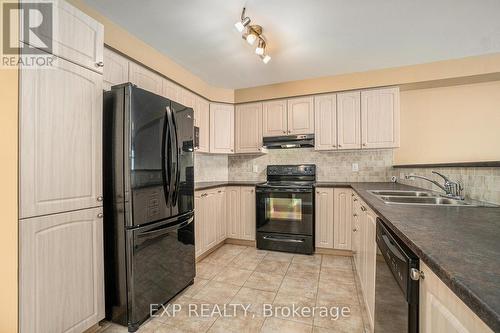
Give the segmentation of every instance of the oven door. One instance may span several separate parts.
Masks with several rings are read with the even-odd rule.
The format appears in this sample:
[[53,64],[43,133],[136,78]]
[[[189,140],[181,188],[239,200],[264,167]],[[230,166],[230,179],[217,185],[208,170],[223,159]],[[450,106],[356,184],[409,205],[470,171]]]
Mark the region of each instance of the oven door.
[[288,234],[303,235],[312,236],[314,227],[314,200],[313,189],[260,188],[257,188],[256,192],[257,218],[257,232]]

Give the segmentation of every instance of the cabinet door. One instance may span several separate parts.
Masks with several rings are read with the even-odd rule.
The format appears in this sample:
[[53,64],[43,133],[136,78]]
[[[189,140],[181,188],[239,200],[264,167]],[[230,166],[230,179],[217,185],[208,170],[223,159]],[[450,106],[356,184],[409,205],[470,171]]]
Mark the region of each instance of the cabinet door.
[[337,122],[338,144],[338,149],[357,149],[361,148],[361,123],[360,92],[350,92],[346,93],[341,93],[337,94]]
[[205,246],[204,251],[208,250],[217,244],[217,219],[218,215],[217,202],[217,190],[211,190],[205,193],[208,194],[204,197],[205,219],[205,226],[204,231],[205,235]]
[[374,327],[375,290],[375,283],[376,255],[377,251],[376,240],[376,215],[369,210],[366,211],[365,226],[366,230],[365,235],[365,242],[366,246],[365,257],[365,284],[363,289],[363,293],[368,312],[369,319],[372,327]]
[[234,152],[234,106],[228,104],[210,103],[210,153],[218,153],[229,154]]
[[104,59],[103,86],[103,90],[110,90],[111,86],[128,82],[129,62],[126,58],[116,53],[109,49],[105,48],[104,51]]
[[89,209],[22,220],[19,225],[20,243],[20,275],[19,279],[20,315],[20,332],[26,333],[47,332],[82,332],[94,325],[104,318],[103,232],[102,215],[102,208]]
[[380,89],[364,91],[361,93],[362,141],[363,148],[388,148],[399,147],[400,137],[399,133],[400,123],[399,98],[399,88],[388,88],[386,89]]
[[351,198],[352,190],[347,188],[335,188],[334,191],[334,228],[333,232],[334,238],[334,249],[351,250],[351,241],[352,229],[351,225],[352,211]]
[[130,61],[129,66],[129,80],[140,88],[162,96],[163,94],[163,78],[159,75],[152,71],[147,69],[144,67]]
[[181,101],[180,103],[185,106],[188,107],[194,108],[195,106],[196,95],[190,91],[186,89],[183,88],[181,91]]
[[337,117],[336,94],[330,94],[328,95],[319,95],[314,98],[315,104],[314,108],[315,120],[315,150],[333,150],[337,149]]
[[272,136],[279,136],[286,135],[288,130],[287,121],[287,100],[274,100],[276,101],[263,102],[263,137]]
[[206,248],[205,243],[205,230],[207,222],[205,214],[206,214],[206,206],[205,202],[206,192],[196,191],[195,194],[195,203],[194,201],[195,209],[195,249],[196,257],[200,256],[204,252]]
[[235,109],[235,153],[247,153],[260,152],[262,145],[262,103],[249,104],[237,105]]
[[[53,8],[52,54],[97,72],[103,73],[104,28],[102,24],[95,20],[67,2],[59,0],[57,1],[51,1]],[[37,38],[30,38],[32,34],[20,34],[20,40],[34,47],[45,49],[48,45],[40,45],[41,40]],[[29,2],[30,9],[35,9],[33,6],[41,5],[47,2]],[[21,22],[20,26],[23,27],[23,23]]]
[[333,205],[334,197],[334,188],[317,188],[316,192],[315,205],[315,246],[319,248],[328,248],[332,249],[334,245],[334,209]]
[[226,188],[221,188],[217,190],[216,199],[216,205],[215,209],[217,209],[217,217],[216,221],[217,227],[217,243],[223,241],[226,237]]
[[227,238],[240,239],[242,234],[242,231],[240,215],[240,187],[232,186],[226,188],[226,212]]
[[20,101],[20,217],[24,218],[98,206],[102,204],[102,75],[59,58],[52,69],[20,67],[20,84],[22,93]]
[[198,96],[197,101],[195,108],[196,108],[196,116],[197,118],[196,123],[199,129],[199,144],[198,151],[208,153],[210,150],[210,106],[209,102],[202,98]]
[[241,197],[240,205],[241,228],[242,231],[241,238],[245,240],[250,240],[255,241],[256,225],[256,204],[255,187],[241,187],[240,193]]
[[297,134],[310,134],[314,133],[314,106],[313,97],[302,97],[298,98],[288,99],[287,103],[288,125],[288,134],[294,135]]
[[181,87],[175,83],[169,80],[165,79],[163,79],[162,84],[163,93],[162,95],[167,98],[178,103],[181,103]]
[[419,324],[420,332],[425,333],[439,333],[443,332],[452,333],[489,333],[494,332],[466,305],[426,266],[424,262],[420,261],[420,268],[424,273],[425,279],[420,279],[419,300]]

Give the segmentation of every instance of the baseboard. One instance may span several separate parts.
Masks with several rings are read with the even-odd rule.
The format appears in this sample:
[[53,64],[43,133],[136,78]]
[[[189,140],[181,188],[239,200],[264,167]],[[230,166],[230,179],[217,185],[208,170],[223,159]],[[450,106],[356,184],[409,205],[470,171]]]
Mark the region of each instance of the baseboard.
[[315,251],[315,253],[318,254],[337,255],[340,256],[353,256],[353,252],[350,250],[328,249],[330,248],[317,248],[316,246]]
[[227,238],[224,242],[228,244],[238,245],[245,246],[256,247],[256,241],[248,240],[235,239],[231,238]]
[[201,261],[215,251],[225,244],[225,240],[224,240],[222,241],[221,241],[217,244],[197,257],[196,258],[196,262],[200,262]]

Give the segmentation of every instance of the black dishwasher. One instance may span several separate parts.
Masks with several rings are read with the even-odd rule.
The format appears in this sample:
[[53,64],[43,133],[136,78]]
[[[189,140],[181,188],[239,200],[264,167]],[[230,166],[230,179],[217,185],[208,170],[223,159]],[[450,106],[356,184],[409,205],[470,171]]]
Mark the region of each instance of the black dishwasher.
[[418,333],[419,281],[419,259],[411,250],[388,229],[380,219],[377,219],[376,234],[377,251],[376,268],[375,295],[375,313],[374,317],[375,325],[375,332],[380,333]]

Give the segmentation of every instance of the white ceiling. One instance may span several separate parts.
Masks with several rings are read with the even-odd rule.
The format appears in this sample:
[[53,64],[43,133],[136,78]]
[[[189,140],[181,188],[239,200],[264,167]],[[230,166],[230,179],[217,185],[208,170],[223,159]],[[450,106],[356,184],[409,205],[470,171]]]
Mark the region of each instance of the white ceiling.
[[[84,0],[90,5],[109,18],[207,82],[216,86],[230,88],[241,88],[294,80],[421,63],[496,52],[500,52],[500,0],[247,0]],[[252,23],[262,25],[272,60],[267,66],[254,54],[254,50],[242,39],[234,27],[245,3]]]

